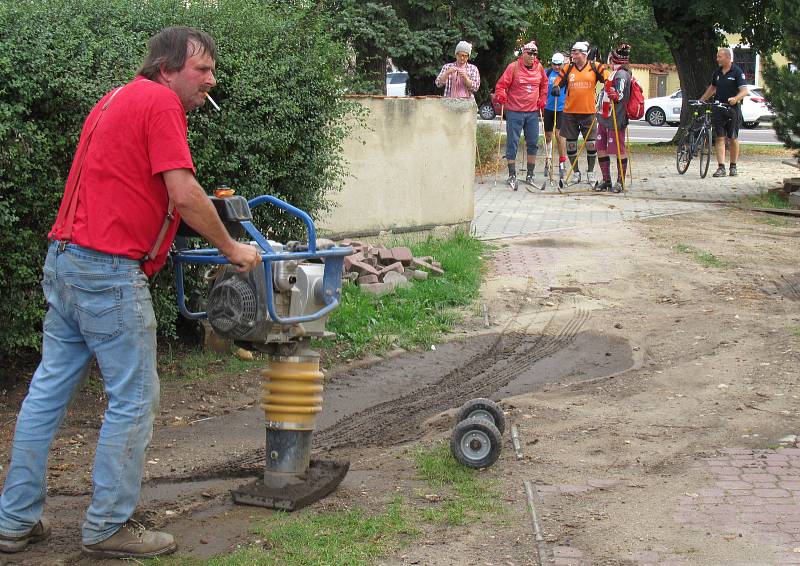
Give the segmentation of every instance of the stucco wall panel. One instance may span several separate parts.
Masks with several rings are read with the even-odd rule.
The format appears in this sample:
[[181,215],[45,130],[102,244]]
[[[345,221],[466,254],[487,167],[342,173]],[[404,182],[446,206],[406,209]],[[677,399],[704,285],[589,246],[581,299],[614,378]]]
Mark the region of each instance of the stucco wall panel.
[[474,211],[473,185],[474,177],[476,107],[473,101],[443,99],[436,97],[414,98],[395,98],[365,97],[358,100],[369,111],[365,127],[356,129],[344,143],[344,155],[349,163],[349,173],[342,191],[332,196],[333,210],[317,223],[324,232],[335,234],[369,234],[387,230],[406,231],[440,225],[453,225],[471,222]]

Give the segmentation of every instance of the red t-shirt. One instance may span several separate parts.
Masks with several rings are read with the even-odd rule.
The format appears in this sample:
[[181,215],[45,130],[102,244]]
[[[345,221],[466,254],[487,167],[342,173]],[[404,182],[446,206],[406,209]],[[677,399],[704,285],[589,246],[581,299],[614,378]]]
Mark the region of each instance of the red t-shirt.
[[[177,169],[195,170],[188,145],[186,113],[177,95],[165,86],[139,76],[133,81],[125,85],[114,97],[95,128],[86,155],[78,186],[78,201],[70,240],[75,244],[98,251],[140,259],[151,251],[166,216],[169,199],[162,172]],[[142,267],[149,276],[162,267],[180,221],[176,214],[155,258]],[[86,143],[88,126],[113,93],[107,93],[87,116],[79,143],[79,148]],[[63,198],[57,219],[49,234],[50,239],[62,239],[65,231],[61,225],[66,215],[67,204]],[[77,174],[74,162],[70,177]]]

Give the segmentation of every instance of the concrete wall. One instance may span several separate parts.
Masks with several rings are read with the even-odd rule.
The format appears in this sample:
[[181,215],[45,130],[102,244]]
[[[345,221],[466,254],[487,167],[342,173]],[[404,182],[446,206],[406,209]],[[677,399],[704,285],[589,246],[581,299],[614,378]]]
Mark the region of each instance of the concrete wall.
[[317,223],[321,232],[330,236],[369,236],[385,231],[403,233],[456,225],[467,226],[474,216],[473,194],[475,157],[476,106],[473,100],[453,100],[436,97],[358,97],[359,102],[369,111],[365,128],[359,128],[344,142],[344,155],[349,163],[349,173],[342,191],[330,196],[334,209]]

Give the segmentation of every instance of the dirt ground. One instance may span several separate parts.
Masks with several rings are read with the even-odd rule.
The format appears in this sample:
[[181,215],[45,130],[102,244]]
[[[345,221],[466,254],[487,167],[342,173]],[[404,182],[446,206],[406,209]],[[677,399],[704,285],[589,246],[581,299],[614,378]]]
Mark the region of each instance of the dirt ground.
[[[798,353],[800,349],[800,276],[799,221],[729,208],[716,208],[701,212],[500,242],[480,299],[488,308],[490,327],[485,329],[481,309],[471,309],[463,326],[444,343],[422,352],[398,352],[387,358],[332,369],[328,375],[325,406],[314,446],[322,456],[351,460],[351,470],[337,492],[315,506],[324,510],[359,506],[378,510],[399,493],[421,507],[427,503],[408,453],[416,444],[449,437],[455,407],[475,396],[502,399],[509,423],[518,426],[525,458],[517,461],[508,432],[500,461],[480,474],[499,483],[507,513],[460,528],[428,528],[419,541],[378,562],[386,565],[657,564],[783,564],[786,540],[764,538],[750,526],[733,533],[719,524],[690,525],[675,518],[683,503],[714,483],[702,463],[731,449],[773,450],[781,437],[798,433]],[[163,383],[161,412],[149,453],[138,519],[176,534],[183,553],[201,558],[230,551],[257,538],[248,529],[267,510],[232,505],[228,491],[259,471],[264,457],[263,413],[257,407],[258,363],[251,370],[229,379]],[[47,512],[55,525],[52,539],[16,556],[0,556],[0,564],[80,564],[79,529],[90,491],[90,466],[104,400],[100,386],[90,383],[78,396],[52,449]],[[0,463],[6,466],[15,413],[25,392],[23,385],[6,391],[0,413]],[[535,503],[543,533],[541,562],[522,484],[526,479],[537,488]],[[715,255],[724,264],[709,267],[682,246]]]

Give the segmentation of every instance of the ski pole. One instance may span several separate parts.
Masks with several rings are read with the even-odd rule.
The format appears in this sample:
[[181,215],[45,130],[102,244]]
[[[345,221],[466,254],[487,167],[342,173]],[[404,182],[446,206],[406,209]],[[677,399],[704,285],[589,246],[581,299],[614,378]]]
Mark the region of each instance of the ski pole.
[[625,191],[625,175],[622,174],[622,168],[621,149],[619,143],[619,137],[618,130],[615,107],[615,103],[612,99],[611,103],[612,113],[612,118],[614,126],[615,140],[616,145],[617,161],[618,173],[621,179],[622,184],[622,188],[623,194]]
[[545,168],[548,174],[548,178],[552,181],[552,153],[553,143],[552,139],[548,144],[546,135],[545,126],[543,120],[543,113],[540,109],[539,114],[540,123],[542,134],[544,138],[546,154],[545,163]]
[[631,186],[633,182],[632,163],[632,157],[630,136],[630,132],[626,127],[626,135],[627,141],[626,145],[628,162],[628,172],[630,176]]
[[[497,176],[499,172],[500,164],[500,148],[502,136],[500,132],[498,132],[497,149],[497,166],[495,171],[494,182],[493,188],[496,188],[497,184]],[[501,131],[503,126],[504,105],[501,105],[499,130]]]
[[483,181],[482,168],[482,162],[479,148],[477,142],[475,147],[476,151],[476,158],[479,180],[480,178],[480,184],[483,184],[484,180]]
[[[591,123],[588,133],[585,134],[581,145],[575,159],[571,164],[566,177],[564,181],[564,184],[568,183],[575,166],[578,162],[580,156],[584,148],[593,129],[596,119],[596,114]],[[561,186],[561,181],[559,183]]]

